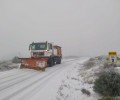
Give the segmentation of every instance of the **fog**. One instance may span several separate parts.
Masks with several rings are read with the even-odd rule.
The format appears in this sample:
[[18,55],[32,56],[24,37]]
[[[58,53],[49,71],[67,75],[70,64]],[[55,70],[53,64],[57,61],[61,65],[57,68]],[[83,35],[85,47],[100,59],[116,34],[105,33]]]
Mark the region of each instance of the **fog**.
[[61,46],[63,51],[63,56],[89,56],[106,55],[108,51],[116,51],[120,54],[120,44],[119,40],[120,36],[120,0],[0,0],[0,59],[3,59],[10,58],[14,56],[26,57],[30,55],[29,54],[28,48],[29,44],[33,42],[33,41],[38,42],[44,41],[53,42],[53,43]]

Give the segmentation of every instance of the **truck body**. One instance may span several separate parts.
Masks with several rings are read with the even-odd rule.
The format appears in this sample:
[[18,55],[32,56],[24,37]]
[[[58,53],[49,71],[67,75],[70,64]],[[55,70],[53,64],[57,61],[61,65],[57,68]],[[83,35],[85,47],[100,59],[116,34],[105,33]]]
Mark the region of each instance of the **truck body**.
[[50,67],[56,64],[61,64],[62,54],[61,47],[57,45],[53,45],[53,43],[48,43],[47,41],[45,42],[35,42],[34,44],[34,42],[29,45],[29,48],[31,57],[29,58],[20,58],[21,60],[21,68],[31,68],[39,70],[45,69],[48,65]]

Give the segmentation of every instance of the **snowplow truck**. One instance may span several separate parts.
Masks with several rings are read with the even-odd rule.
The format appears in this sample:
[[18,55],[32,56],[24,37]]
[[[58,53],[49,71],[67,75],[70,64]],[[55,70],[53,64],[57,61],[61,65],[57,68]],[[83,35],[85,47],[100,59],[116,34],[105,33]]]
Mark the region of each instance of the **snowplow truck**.
[[61,47],[57,45],[53,45],[52,43],[46,42],[36,42],[34,43],[33,41],[33,43],[29,45],[29,48],[31,57],[29,58],[20,58],[21,60],[21,67],[19,68],[27,68],[39,70],[45,70],[46,67],[51,67],[56,64],[61,64],[62,54]]

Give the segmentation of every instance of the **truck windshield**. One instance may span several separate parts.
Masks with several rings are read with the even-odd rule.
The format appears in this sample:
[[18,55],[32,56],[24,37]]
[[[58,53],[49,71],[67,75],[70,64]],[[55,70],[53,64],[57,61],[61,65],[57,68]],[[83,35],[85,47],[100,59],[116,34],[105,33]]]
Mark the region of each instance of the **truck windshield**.
[[43,50],[47,49],[47,47],[46,43],[34,43],[32,44],[31,45],[31,50]]

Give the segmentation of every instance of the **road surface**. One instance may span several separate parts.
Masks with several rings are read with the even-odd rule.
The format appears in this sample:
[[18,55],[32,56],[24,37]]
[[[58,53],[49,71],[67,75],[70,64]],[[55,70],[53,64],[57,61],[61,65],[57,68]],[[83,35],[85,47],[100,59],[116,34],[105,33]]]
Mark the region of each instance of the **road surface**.
[[46,68],[46,70],[45,72],[28,69],[14,69],[9,71],[1,72],[0,73],[0,100],[59,100],[58,96],[57,96],[59,91],[58,91],[60,87],[61,83],[66,76],[69,72],[70,70],[76,66],[76,65],[78,61],[81,65],[89,58],[72,58],[70,59],[63,59],[62,64],[53,66],[53,67]]

